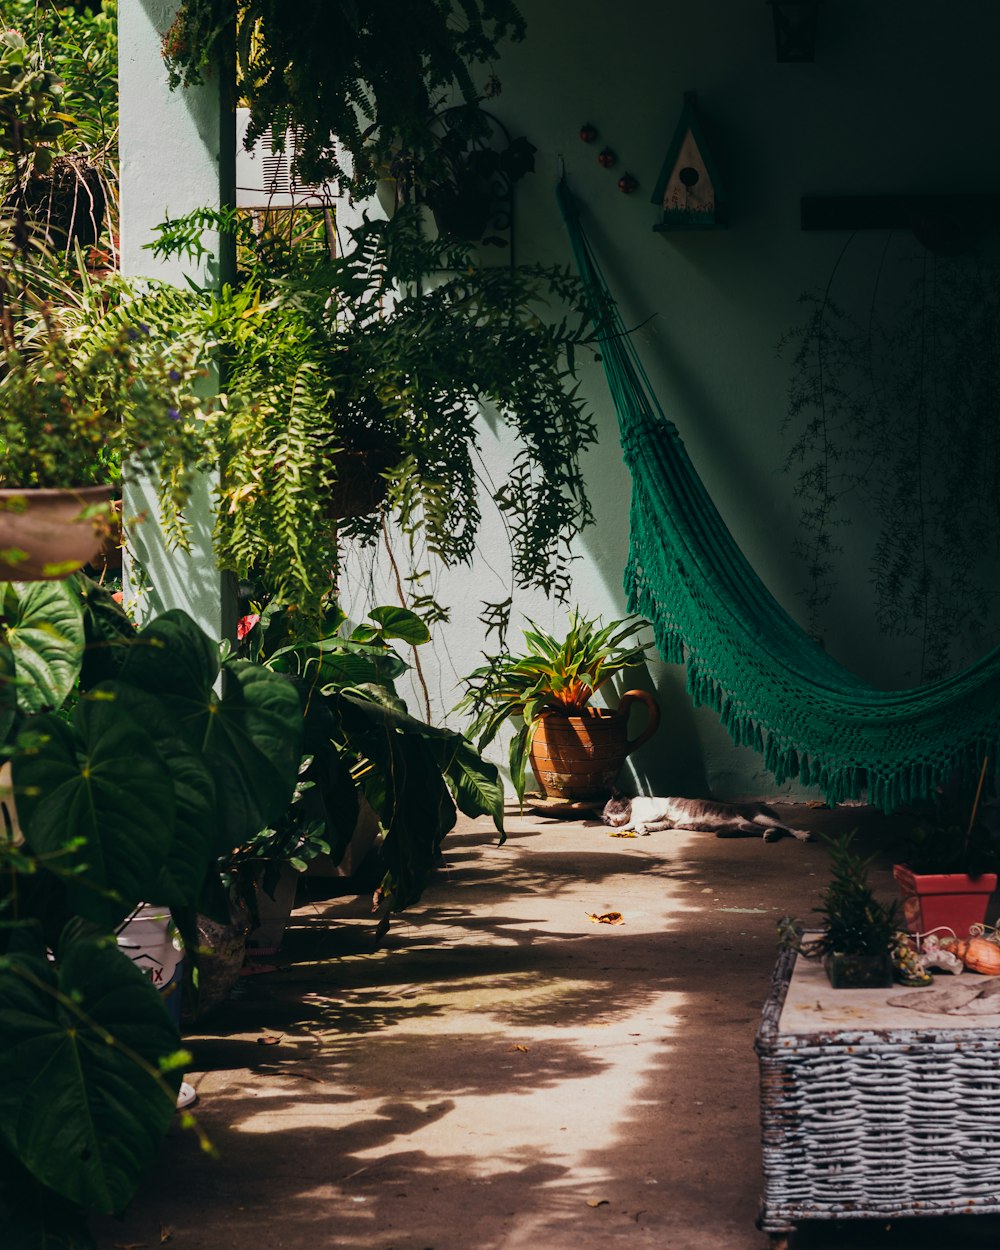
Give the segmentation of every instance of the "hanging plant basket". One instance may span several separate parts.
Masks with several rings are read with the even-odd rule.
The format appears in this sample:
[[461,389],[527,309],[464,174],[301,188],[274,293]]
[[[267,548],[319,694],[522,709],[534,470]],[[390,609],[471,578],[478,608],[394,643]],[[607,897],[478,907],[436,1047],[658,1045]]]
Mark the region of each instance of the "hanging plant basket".
[[374,448],[352,448],[341,451],[336,457],[337,477],[325,514],[332,519],[344,519],[372,514],[378,511],[387,494],[389,484],[384,474],[397,463],[400,455],[398,447],[385,446]]
[[36,488],[0,488],[0,580],[27,581],[58,580],[69,576],[86,565],[100,563],[102,550],[114,531],[112,488],[107,485],[64,489]]

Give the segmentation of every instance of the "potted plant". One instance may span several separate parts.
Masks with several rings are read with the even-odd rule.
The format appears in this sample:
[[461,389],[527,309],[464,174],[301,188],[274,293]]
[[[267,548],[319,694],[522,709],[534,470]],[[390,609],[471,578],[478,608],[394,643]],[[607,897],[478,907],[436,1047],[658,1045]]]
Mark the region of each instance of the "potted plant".
[[833,988],[874,988],[891,985],[893,980],[893,941],[898,928],[897,903],[887,905],[877,900],[869,884],[868,876],[873,857],[864,858],[854,848],[855,831],[835,840],[829,840],[832,876],[815,910],[822,919],[822,927],[818,937],[802,940],[790,932],[786,939],[805,956],[822,958]]
[[0,577],[22,581],[64,576],[99,558],[103,544],[117,529],[111,500],[128,456],[141,469],[159,468],[174,531],[202,445],[194,424],[202,409],[192,390],[202,373],[202,343],[180,342],[166,332],[154,335],[138,310],[142,298],[119,281],[94,288],[84,270],[73,277],[48,245],[46,222],[32,222],[21,193],[26,183],[52,169],[52,142],[64,129],[57,109],[63,86],[16,31],[0,34],[0,153],[7,162],[13,183],[0,233]]
[[303,183],[342,179],[361,195],[374,191],[379,172],[401,148],[424,162],[434,159],[437,143],[432,128],[436,102],[445,96],[472,104],[480,94],[470,67],[493,62],[504,38],[522,39],[526,25],[513,0],[463,0],[454,13],[438,0],[399,0],[366,8],[363,16],[319,0],[305,0],[297,5],[235,6],[225,0],[184,0],[162,42],[171,86],[194,84],[217,70],[218,61],[235,41],[241,93],[250,111],[249,148],[268,128],[277,136],[294,126],[296,135],[296,174]]
[[456,823],[457,809],[470,816],[489,815],[503,837],[503,792],[496,766],[481,759],[462,733],[428,724],[407,712],[393,684],[407,668],[394,645],[420,646],[431,639],[427,625],[412,610],[388,605],[372,608],[367,621],[351,626],[338,606],[330,608],[320,635],[303,641],[293,634],[294,612],[274,601],[263,606],[243,640],[245,653],[288,676],[304,695],[304,753],[297,798],[283,821],[257,843],[266,858],[283,859],[300,871],[319,850],[336,865],[363,840],[366,851],[373,819],[377,832],[376,845],[370,848],[380,881],[376,894],[383,914],[379,929],[387,928],[389,912],[401,910],[419,898],[425,881],[439,860],[441,842]]
[[[523,634],[526,647],[520,656],[505,651],[491,657],[465,679],[467,690],[458,706],[474,715],[470,733],[481,751],[492,741],[503,724],[514,717],[522,719],[510,745],[510,776],[519,799],[523,804],[527,758],[547,797],[564,800],[590,800],[608,796],[626,756],[651,737],[659,725],[659,708],[652,696],[641,690],[629,690],[620,697],[617,710],[590,706],[591,697],[615,674],[642,662],[651,643],[634,640],[647,623],[634,616],[604,624],[597,618],[585,618],[576,607],[570,611],[566,635],[560,639],[531,622]],[[627,739],[628,711],[635,702],[646,706],[649,722],[637,739]]]
[[967,819],[963,818],[970,805],[954,789],[940,791],[930,809],[907,830],[898,849],[898,860],[893,867],[893,875],[901,891],[906,925],[911,933],[926,933],[939,928],[951,929],[958,938],[967,938],[971,927],[984,923],[990,899],[997,886],[997,871],[1000,866],[1000,848],[987,821],[980,817],[979,801],[987,767],[984,759],[979,785]]

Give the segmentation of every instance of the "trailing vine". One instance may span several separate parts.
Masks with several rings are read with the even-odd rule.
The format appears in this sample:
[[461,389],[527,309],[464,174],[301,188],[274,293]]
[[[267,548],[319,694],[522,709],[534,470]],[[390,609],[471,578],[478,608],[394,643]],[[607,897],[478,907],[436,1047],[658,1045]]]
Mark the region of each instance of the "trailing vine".
[[[804,562],[808,579],[806,598],[812,629],[835,591],[839,532],[849,522],[852,498],[873,513],[879,529],[869,561],[878,625],[884,634],[918,640],[921,680],[939,678],[983,646],[995,600],[996,556],[1000,542],[1000,437],[995,408],[1000,388],[1000,266],[977,259],[936,257],[928,253],[906,261],[903,292],[886,297],[887,275],[881,270],[869,308],[859,316],[844,309],[829,292],[801,297],[809,315],[782,343],[794,349],[785,432],[793,432],[785,468],[794,474],[801,528],[794,550]],[[879,313],[883,300],[892,311]]]
[[[581,463],[582,453],[597,440],[594,423],[574,385],[574,348],[589,338],[577,280],[560,268],[532,267],[478,268],[469,249],[423,238],[416,211],[403,207],[392,221],[369,222],[354,233],[353,249],[334,261],[306,241],[257,237],[247,218],[218,214],[216,224],[239,233],[242,285],[215,298],[206,291],[200,316],[206,341],[220,344],[226,361],[228,406],[208,435],[221,469],[215,549],[222,563],[246,578],[262,572],[276,601],[296,606],[306,620],[315,616],[332,587],[341,538],[376,544],[387,511],[411,544],[448,566],[472,562],[482,517],[477,406],[484,405],[514,436],[514,462],[506,479],[490,493],[511,535],[514,582],[565,599],[570,587],[571,539],[592,520]],[[332,522],[328,505],[352,452],[379,455],[387,493],[384,509]],[[159,246],[166,252],[190,251],[211,214],[164,225]],[[543,317],[551,302],[569,310],[562,318]]]

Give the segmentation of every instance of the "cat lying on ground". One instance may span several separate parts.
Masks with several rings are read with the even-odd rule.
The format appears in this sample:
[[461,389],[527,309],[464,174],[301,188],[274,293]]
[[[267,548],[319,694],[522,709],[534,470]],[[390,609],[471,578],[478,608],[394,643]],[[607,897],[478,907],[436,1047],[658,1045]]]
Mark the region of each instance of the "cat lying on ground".
[[604,824],[619,829],[631,829],[640,834],[674,828],[713,832],[717,837],[762,836],[765,841],[775,841],[785,836],[791,836],[803,841],[811,841],[811,833],[787,826],[774,811],[762,802],[730,803],[675,797],[644,797],[628,798],[615,791],[603,810],[602,817]]

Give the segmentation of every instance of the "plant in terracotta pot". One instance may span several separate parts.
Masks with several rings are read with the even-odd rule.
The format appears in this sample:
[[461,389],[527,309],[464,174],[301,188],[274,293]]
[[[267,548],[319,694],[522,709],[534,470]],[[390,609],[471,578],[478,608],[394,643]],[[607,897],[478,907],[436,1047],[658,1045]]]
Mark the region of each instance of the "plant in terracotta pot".
[[0,34],[0,178],[13,186],[0,213],[0,577],[23,581],[64,576],[94,559],[117,526],[110,500],[129,456],[143,470],[158,466],[175,532],[201,446],[194,424],[200,410],[192,386],[203,371],[204,340],[181,342],[169,333],[153,334],[140,313],[144,295],[118,280],[94,286],[81,263],[75,273],[52,247],[47,221],[34,219],[26,203],[26,186],[53,168],[54,143],[63,134],[65,117],[57,111],[64,86],[16,31]]
[[[576,607],[570,613],[565,637],[558,638],[531,622],[524,632],[525,650],[519,655],[505,651],[491,657],[465,679],[467,690],[458,706],[475,716],[469,733],[481,750],[492,741],[503,724],[514,717],[522,719],[510,745],[510,775],[519,800],[523,802],[527,759],[548,798],[583,801],[607,797],[626,756],[651,737],[659,723],[658,705],[646,691],[631,690],[622,695],[617,711],[592,707],[589,700],[611,677],[642,662],[652,642],[637,642],[637,636],[648,623],[634,616],[604,624],[597,618],[585,618]],[[644,703],[650,716],[645,730],[634,740],[627,739],[627,715],[631,704]]]
[[970,805],[967,792],[963,798],[961,787],[943,788],[922,818],[917,819],[900,841],[892,873],[903,895],[903,909],[908,929],[913,933],[926,933],[939,928],[951,929],[959,938],[967,938],[971,927],[984,923],[1000,865],[1000,842],[979,802],[986,771],[985,760],[977,792]]
[[177,521],[203,448],[198,426],[205,412],[193,386],[204,373],[197,344],[182,345],[154,336],[144,323],[128,324],[126,305],[119,309],[125,324],[67,324],[60,307],[46,302],[18,327],[19,334],[3,332],[3,375],[0,379],[0,576],[23,581],[64,576],[93,561],[119,522],[111,499],[119,495],[123,464],[159,472],[169,516]]

